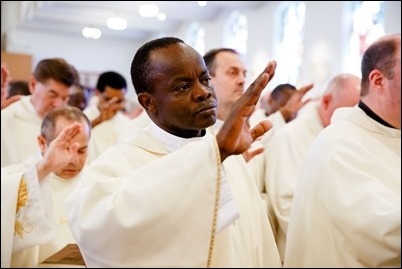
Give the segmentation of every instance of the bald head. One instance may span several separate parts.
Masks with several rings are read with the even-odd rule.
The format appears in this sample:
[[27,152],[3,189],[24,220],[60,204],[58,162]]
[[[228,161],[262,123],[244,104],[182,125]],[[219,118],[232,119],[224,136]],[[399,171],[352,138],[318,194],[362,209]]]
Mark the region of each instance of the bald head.
[[330,82],[325,93],[332,93],[334,101],[340,104],[339,106],[353,106],[357,104],[359,100],[361,79],[355,75],[349,74],[341,74],[334,77]]
[[359,102],[360,94],[360,88],[361,80],[357,76],[350,74],[341,74],[334,77],[329,83],[327,88],[322,97],[321,102],[319,106],[319,113],[323,123],[324,127],[330,124],[330,120],[335,110],[340,107],[350,107],[354,106]]

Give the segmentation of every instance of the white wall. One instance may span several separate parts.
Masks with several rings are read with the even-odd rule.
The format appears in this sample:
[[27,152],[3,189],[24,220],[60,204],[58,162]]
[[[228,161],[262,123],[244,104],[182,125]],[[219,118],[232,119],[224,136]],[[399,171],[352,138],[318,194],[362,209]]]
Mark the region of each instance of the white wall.
[[315,85],[312,91],[312,95],[318,94],[324,90],[327,83],[332,77],[341,71],[341,62],[342,44],[346,43],[342,40],[343,26],[341,19],[343,16],[343,6],[345,2],[327,1],[329,2],[318,2],[306,1],[306,14],[304,38],[304,55],[300,72],[300,79],[301,84],[314,83]]
[[384,1],[384,14],[385,20],[384,24],[386,33],[401,33],[401,1]]
[[[135,98],[135,93],[132,85],[130,73],[131,62],[135,52],[138,48],[140,44],[135,44],[127,42],[106,40],[99,42],[82,38],[66,35],[49,34],[40,32],[24,31],[18,31],[14,30],[9,32],[7,38],[7,52],[14,53],[23,53],[33,55],[33,67],[41,60],[45,58],[59,57],[63,58],[75,66],[78,71],[83,73],[90,72],[101,73],[105,71],[112,70],[121,74],[126,78],[128,89],[127,93],[129,98]],[[94,87],[97,85],[91,85]]]
[[[347,52],[347,44],[351,20],[350,7],[351,3],[346,1],[306,1],[306,14],[303,58],[298,85],[301,86],[313,82],[315,86],[309,95],[314,96],[318,95],[324,91],[327,84],[332,77],[342,72],[346,72],[343,67],[343,59]],[[270,60],[275,60],[275,47],[279,32],[279,11],[284,1],[267,1],[261,8],[241,11],[248,18],[249,32],[248,41],[247,64],[249,69],[248,76],[248,84],[254,80]],[[198,22],[206,31],[206,50],[219,47],[224,43],[222,39],[225,22],[230,17],[230,12],[223,12],[214,22]],[[401,33],[401,1],[384,1],[385,33]],[[190,24],[183,26],[175,32],[168,33],[183,39]],[[276,86],[279,82],[274,78],[265,90],[269,90]],[[283,65],[287,63],[277,63]]]
[[[9,30],[7,37],[7,51],[31,54],[34,59],[34,65],[43,58],[54,57],[62,57],[76,66],[79,71],[93,71],[102,72],[108,70],[114,70],[122,74],[126,77],[129,87],[129,92],[134,94],[130,76],[130,67],[133,55],[140,45],[131,42],[103,40],[95,41],[64,35],[23,31]],[[348,2],[324,1],[306,1],[306,19],[304,45],[304,53],[300,76],[300,85],[312,82],[316,83],[312,95],[322,92],[330,78],[336,74],[342,72],[343,56],[345,52],[345,39],[348,29],[347,8]],[[274,46],[279,27],[276,18],[281,1],[267,1],[263,6],[257,9],[240,11],[248,17],[249,29],[247,64],[249,69],[248,78],[249,83],[259,74],[268,61],[274,59]],[[226,21],[229,17],[230,12],[223,12],[214,22],[198,22],[206,31],[206,50],[222,46],[223,29]],[[386,33],[392,33],[401,32],[401,1],[385,1],[385,27]],[[184,39],[189,24],[185,24],[175,31],[163,34]],[[269,89],[276,87],[274,79],[269,85]]]

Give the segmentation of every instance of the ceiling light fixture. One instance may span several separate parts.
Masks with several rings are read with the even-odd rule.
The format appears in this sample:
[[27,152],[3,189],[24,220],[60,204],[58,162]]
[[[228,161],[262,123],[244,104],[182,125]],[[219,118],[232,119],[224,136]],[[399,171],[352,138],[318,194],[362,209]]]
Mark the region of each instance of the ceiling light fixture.
[[158,20],[161,21],[165,21],[167,19],[167,15],[164,13],[159,13],[157,16]]
[[127,27],[127,20],[123,19],[125,18],[117,17],[111,17],[107,19],[107,23],[106,21],[108,27],[113,30],[125,30]]
[[147,3],[141,5],[138,10],[140,15],[143,17],[144,17],[148,18],[157,16],[159,13],[159,7],[153,3]]
[[197,1],[198,5],[201,7],[203,7],[207,5],[207,1]]
[[91,27],[85,27],[84,29],[83,27],[82,34],[83,36],[88,39],[95,39],[95,40],[100,38],[101,36],[101,30],[97,28]]

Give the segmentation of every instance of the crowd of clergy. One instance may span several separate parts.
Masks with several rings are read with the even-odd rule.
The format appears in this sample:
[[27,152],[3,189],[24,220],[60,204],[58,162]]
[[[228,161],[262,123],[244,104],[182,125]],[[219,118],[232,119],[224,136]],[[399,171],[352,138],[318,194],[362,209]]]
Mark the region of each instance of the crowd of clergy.
[[70,244],[77,244],[86,267],[257,267],[336,268],[359,267],[401,267],[401,34],[391,34],[380,38],[367,48],[361,61],[361,76],[344,73],[334,76],[316,98],[308,95],[315,82],[297,87],[288,83],[272,86],[268,84],[275,75],[276,61],[270,61],[251,85],[246,85],[247,68],[242,55],[232,48],[215,48],[202,55],[180,39],[172,37],[157,38],[144,44],[133,56],[130,72],[138,103],[132,107],[127,105],[127,81],[120,73],[109,70],[101,73],[89,96],[79,83],[79,75],[75,67],[62,58],[43,59],[36,66],[28,83],[29,95],[12,95],[8,92],[12,75],[2,62],[1,72],[1,268],[66,267],[65,263],[49,264],[47,259]]

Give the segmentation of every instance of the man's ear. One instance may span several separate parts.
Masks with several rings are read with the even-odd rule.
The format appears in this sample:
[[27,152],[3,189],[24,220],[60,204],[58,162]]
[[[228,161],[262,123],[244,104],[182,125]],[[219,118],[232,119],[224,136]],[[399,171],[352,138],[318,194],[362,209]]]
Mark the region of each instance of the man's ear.
[[37,138],[38,144],[40,148],[42,155],[43,155],[46,149],[47,143],[46,145],[46,140],[42,135],[38,135]]
[[383,88],[383,75],[379,70],[375,69],[369,73],[369,79],[376,88],[382,90]]
[[156,107],[154,106],[153,97],[152,95],[147,92],[143,92],[138,94],[138,100],[141,105],[145,110],[149,112],[154,113],[156,112]]
[[332,95],[330,94],[324,94],[321,101],[324,108],[327,109],[328,109],[328,108],[330,104],[332,99]]
[[35,90],[35,86],[37,82],[35,78],[33,77],[35,76],[31,76],[29,80],[29,83],[28,84],[30,93],[33,94]]

